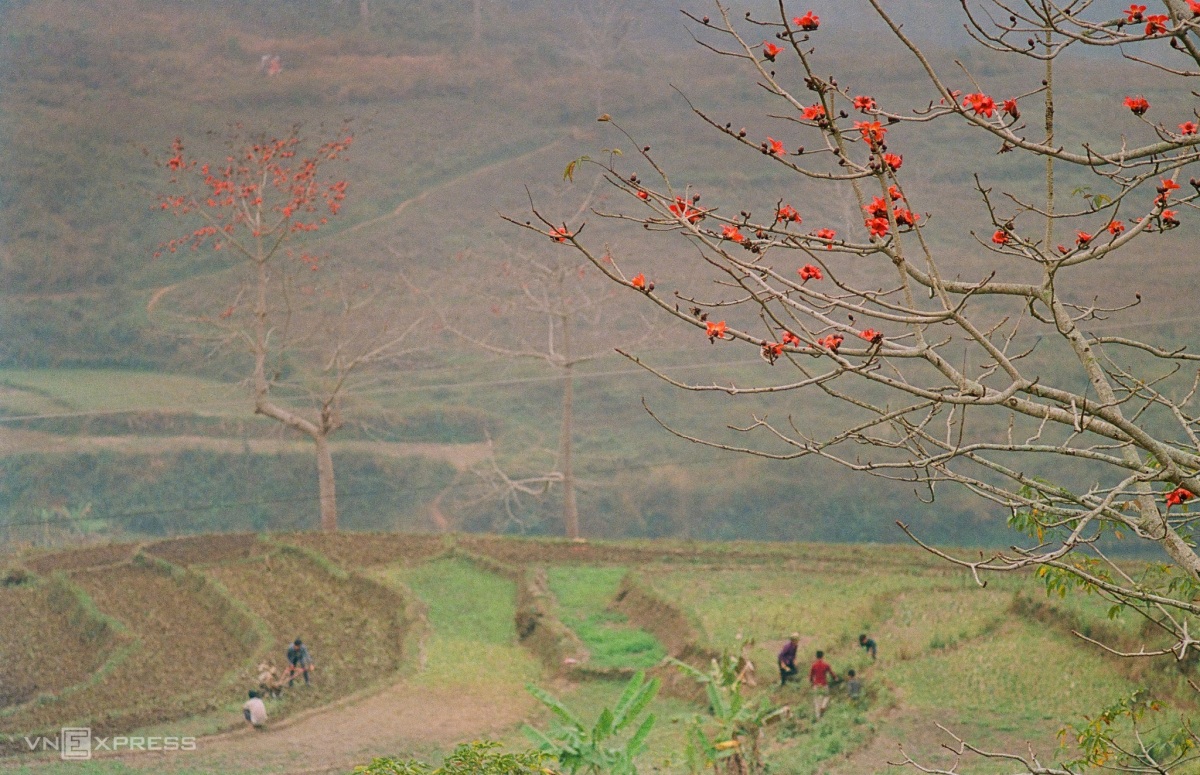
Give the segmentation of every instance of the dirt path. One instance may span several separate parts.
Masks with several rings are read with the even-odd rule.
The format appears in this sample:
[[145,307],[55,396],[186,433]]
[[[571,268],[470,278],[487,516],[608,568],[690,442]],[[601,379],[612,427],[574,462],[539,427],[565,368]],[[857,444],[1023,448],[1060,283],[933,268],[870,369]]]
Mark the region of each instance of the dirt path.
[[[248,451],[263,454],[286,452],[310,453],[312,448],[311,443],[305,440],[261,439],[235,439],[191,435],[169,436],[70,436],[0,427],[0,457],[22,453],[48,453],[89,452],[102,450],[115,451],[127,454],[159,454],[176,452],[187,449],[203,449],[230,454]],[[365,441],[333,441],[334,451],[356,451],[395,457],[423,456],[446,461],[460,471],[469,469],[487,459],[490,454],[489,444],[483,442],[468,444],[400,443]]]
[[[507,687],[499,690],[430,687],[408,679],[362,701],[328,708],[261,732],[243,731],[198,740],[197,753],[176,755],[175,766],[208,765],[232,773],[252,761],[255,767],[274,769],[285,768],[290,773],[348,772],[354,765],[369,762],[374,756],[393,755],[433,746],[448,747],[463,741],[499,734],[523,720],[534,707],[532,697],[515,697]],[[125,762],[136,767],[135,756]]]

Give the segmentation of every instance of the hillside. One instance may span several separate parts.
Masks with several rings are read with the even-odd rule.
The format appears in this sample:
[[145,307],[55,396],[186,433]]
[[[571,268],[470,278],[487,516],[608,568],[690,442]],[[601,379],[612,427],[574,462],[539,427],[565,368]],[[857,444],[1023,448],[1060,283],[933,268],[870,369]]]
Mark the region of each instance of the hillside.
[[[996,578],[983,590],[922,552],[796,544],[530,541],[481,536],[291,535],[259,536],[240,534],[7,557],[6,569],[25,568],[25,580],[0,587],[0,616],[33,615],[46,626],[3,632],[6,659],[0,668],[0,746],[16,756],[24,735],[63,724],[89,725],[99,734],[197,735],[196,749],[167,756],[132,753],[83,765],[44,755],[0,762],[33,773],[83,772],[264,773],[341,772],[380,753],[428,756],[481,734],[522,746],[518,722],[548,723],[522,687],[526,680],[547,687],[589,719],[612,700],[647,641],[665,653],[699,661],[746,641],[759,678],[753,693],[793,707],[791,716],[768,731],[763,745],[769,761],[788,772],[883,773],[898,740],[920,760],[948,762],[936,721],[986,747],[1031,745],[1055,759],[1057,729],[1144,685],[1168,699],[1183,683],[1173,665],[1153,670],[1111,657],[1067,634],[1081,622],[1118,643],[1147,637],[1131,619],[1095,624],[1099,607],[1055,602],[1024,578]],[[857,706],[839,694],[829,715],[814,725],[807,686],[777,687],[773,652],[792,629],[801,632],[803,652],[825,648],[838,672],[855,667],[866,683],[866,700]],[[282,699],[269,701],[272,724],[267,734],[237,732],[239,705],[261,661],[280,661],[284,644],[301,634],[317,661],[312,686],[285,688]],[[642,764],[680,773],[684,729],[699,707],[695,687],[672,668],[659,666],[665,689],[652,709],[660,717]],[[59,656],[63,669],[49,675],[26,662],[24,654]],[[880,644],[875,662],[854,642],[865,630]],[[168,658],[185,641],[195,660]],[[1042,680],[1061,671],[1071,674],[1071,684]],[[992,772],[970,759],[960,772]],[[1039,672],[1026,669],[1029,653],[1043,661]]]
[[[2,4],[0,139],[0,449],[4,456],[0,509],[7,541],[36,542],[92,536],[155,536],[211,530],[295,530],[313,523],[305,503],[315,488],[303,442],[249,416],[241,354],[180,335],[148,308],[209,303],[230,265],[213,254],[151,258],[180,225],[152,207],[164,183],[155,165],[177,135],[213,151],[231,123],[278,132],[298,121],[312,130],[352,117],[359,137],[350,161],[351,196],[339,221],[313,247],[350,260],[382,285],[402,275],[420,291],[396,296],[380,316],[422,323],[423,349],[355,396],[337,444],[346,526],[352,529],[474,529],[549,534],[559,531],[557,491],[510,512],[475,489],[486,444],[505,471],[529,475],[553,466],[561,392],[556,373],[539,365],[498,359],[444,334],[439,313],[479,338],[532,329],[520,279],[506,269],[519,257],[552,255],[498,215],[527,213],[531,194],[557,217],[572,213],[591,180],[562,183],[567,161],[630,143],[594,120],[607,111],[675,175],[724,207],[768,208],[784,189],[803,204],[807,220],[841,227],[861,219],[856,206],[784,177],[751,150],[730,150],[688,110],[684,98],[766,135],[779,127],[751,80],[691,45],[678,9],[668,2],[631,1],[605,12],[591,4],[480,0],[481,24],[459,3],[374,0],[365,26],[355,3],[320,0],[224,2],[170,0],[30,0]],[[596,536],[900,541],[892,522],[901,518],[937,543],[995,545],[1009,543],[1003,515],[953,490],[924,505],[905,484],[849,479],[830,467],[733,458],[670,438],[641,410],[641,399],[680,428],[731,439],[753,414],[815,414],[834,427],[846,417],[826,407],[673,392],[611,351],[623,345],[700,384],[773,375],[761,359],[731,364],[721,348],[641,317],[624,296],[612,296],[584,328],[588,346],[605,355],[579,371],[576,433],[586,534]],[[981,251],[962,225],[984,219],[978,204],[966,204],[964,158],[987,180],[1022,183],[1037,174],[974,133],[898,129],[935,248],[950,252],[965,276],[981,273]],[[1089,279],[1084,295],[1141,292],[1147,304],[1099,324],[1112,332],[1155,326],[1169,343],[1187,344],[1192,338],[1190,218],[1161,248],[1130,255],[1140,287],[1116,284],[1116,262]],[[1136,127],[1131,117],[1110,123],[1101,107],[1133,92],[1160,97],[1147,73],[1098,59],[1061,70],[1065,144],[1094,131],[1113,141]],[[840,77],[910,101],[925,94],[906,54],[878,39],[879,22],[864,14],[825,12]],[[968,49],[959,18],[916,1],[894,4],[941,66],[956,60],[1008,92],[1031,88],[1029,72]],[[617,251],[654,254],[664,288],[691,270],[688,254],[652,238],[643,243],[593,222]],[[278,76],[259,71],[263,55],[281,57]]]

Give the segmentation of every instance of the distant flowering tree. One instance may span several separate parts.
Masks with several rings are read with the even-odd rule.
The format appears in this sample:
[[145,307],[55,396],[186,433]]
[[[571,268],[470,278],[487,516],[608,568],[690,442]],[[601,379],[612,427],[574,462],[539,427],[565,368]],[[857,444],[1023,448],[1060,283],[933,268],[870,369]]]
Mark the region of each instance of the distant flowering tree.
[[[744,443],[662,422],[669,431],[688,441],[779,460],[822,458],[856,472],[908,482],[931,500],[946,487],[966,488],[1027,537],[1022,545],[989,556],[961,557],[911,533],[912,540],[972,572],[1033,570],[1055,591],[1079,589],[1143,617],[1158,634],[1156,643],[1126,657],[1191,660],[1200,648],[1200,564],[1189,507],[1200,487],[1200,356],[1182,344],[1098,334],[1097,323],[1143,304],[1134,263],[1096,299],[1095,276],[1152,241],[1156,249],[1195,252],[1195,242],[1171,234],[1198,205],[1200,181],[1188,175],[1200,159],[1194,92],[1186,81],[1200,75],[1200,0],[1164,0],[1156,14],[1137,4],[1112,17],[1097,15],[1099,4],[1025,0],[986,7],[960,0],[966,30],[985,51],[1026,63],[1023,88],[999,95],[963,62],[944,72],[879,0],[864,0],[911,60],[934,99],[915,105],[830,75],[820,44],[838,14],[780,10],[770,19],[732,12],[719,0],[713,17],[688,14],[700,45],[743,66],[771,99],[771,132],[751,132],[695,106],[694,113],[732,144],[797,177],[796,188],[779,188],[769,209],[681,187],[647,145],[610,121],[634,152],[594,161],[630,206],[600,216],[685,240],[695,261],[677,288],[665,283],[653,252],[615,255],[580,223],[551,223],[535,206],[528,227],[581,254],[609,278],[717,344],[754,348],[769,365],[758,384],[689,384],[633,355],[628,357],[679,388],[742,395],[805,394],[804,412],[789,411],[785,421],[756,415],[740,429]],[[1139,93],[1109,99],[1108,122],[1137,118],[1136,129],[1062,143],[1056,119],[1080,95],[1056,92],[1056,67],[1080,49],[1105,49],[1125,56],[1104,66],[1153,72],[1154,102]],[[963,126],[1000,149],[1000,163],[1036,160],[1020,184],[999,193],[985,180],[974,157],[962,153],[955,212],[928,213],[928,181],[904,162],[902,150],[934,125]],[[1187,730],[1162,747],[1119,743],[1111,724],[1078,731],[1083,759],[1047,768],[1034,757],[1004,757],[1027,772],[1064,773],[1097,764],[1141,772],[1168,772],[1190,758],[1200,739]],[[801,192],[806,185],[852,200],[863,220],[838,230],[806,214]],[[1128,536],[1161,552],[1166,561],[1132,570],[1108,557],[1105,540]],[[1147,704],[1132,701],[1101,716],[1138,723]],[[818,406],[839,407],[845,426],[822,433]],[[1055,184],[1064,179],[1091,178],[1066,205]],[[978,220],[966,223],[956,204],[977,201]],[[987,268],[957,262],[964,253],[984,258]]]
[[375,362],[396,356],[413,326],[396,334],[391,323],[379,319],[374,301],[384,290],[376,282],[366,283],[332,259],[300,250],[304,237],[325,227],[340,211],[348,191],[348,182],[329,173],[351,148],[354,136],[347,130],[315,146],[294,129],[282,137],[251,135],[236,127],[227,139],[225,153],[206,160],[194,158],[182,139],[176,139],[163,166],[168,187],[159,199],[159,208],[196,225],[191,231],[160,246],[156,259],[186,249],[231,255],[236,260],[231,271],[214,268],[207,292],[155,296],[151,310],[169,307],[194,329],[196,323],[216,345],[242,347],[253,358],[249,381],[255,411],[313,439],[317,457],[321,530],[337,530],[336,494],[330,437],[343,423],[343,403],[353,377]]

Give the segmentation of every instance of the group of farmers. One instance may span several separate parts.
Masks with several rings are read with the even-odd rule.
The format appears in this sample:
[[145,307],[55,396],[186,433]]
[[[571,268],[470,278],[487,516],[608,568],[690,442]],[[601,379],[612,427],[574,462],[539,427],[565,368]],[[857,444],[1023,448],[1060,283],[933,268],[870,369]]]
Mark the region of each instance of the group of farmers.
[[[809,682],[813,690],[815,715],[818,720],[822,717],[830,702],[831,685],[842,681],[829,663],[825,661],[823,650],[817,650],[809,671]],[[798,677],[800,670],[796,663],[800,639],[800,633],[793,632],[778,654],[778,662],[781,686],[786,685],[789,680]],[[851,669],[846,672],[845,685],[846,693],[851,700],[857,702],[862,698],[862,684],[855,671]],[[876,642],[865,634],[859,634],[858,644],[875,661],[877,654]]]
[[[302,674],[306,685],[310,684],[310,673],[315,665],[309,653],[307,647],[299,637],[286,650],[286,656],[289,666],[288,670],[284,677],[290,687],[297,676]],[[261,693],[256,690],[249,690],[249,699],[243,704],[243,715],[246,721],[253,727],[257,729],[263,729],[267,721],[267,713],[265,704]]]

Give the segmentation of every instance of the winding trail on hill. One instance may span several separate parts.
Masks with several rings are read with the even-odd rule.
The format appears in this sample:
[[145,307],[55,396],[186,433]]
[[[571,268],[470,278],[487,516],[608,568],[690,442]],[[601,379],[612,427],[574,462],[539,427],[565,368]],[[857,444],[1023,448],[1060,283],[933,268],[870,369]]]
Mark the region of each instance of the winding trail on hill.
[[[308,454],[312,449],[311,442],[301,439],[236,439],[195,435],[157,436],[123,435],[117,436],[71,436],[0,427],[0,457],[26,453],[55,453],[113,451],[128,455],[172,453],[190,449],[202,449],[228,454],[239,454],[248,451],[260,454],[273,454],[287,452]],[[491,453],[490,446],[485,442],[462,444],[412,443],[365,441],[335,441],[331,444],[335,452],[364,452],[396,458],[419,456],[445,461],[461,472],[486,460]]]

